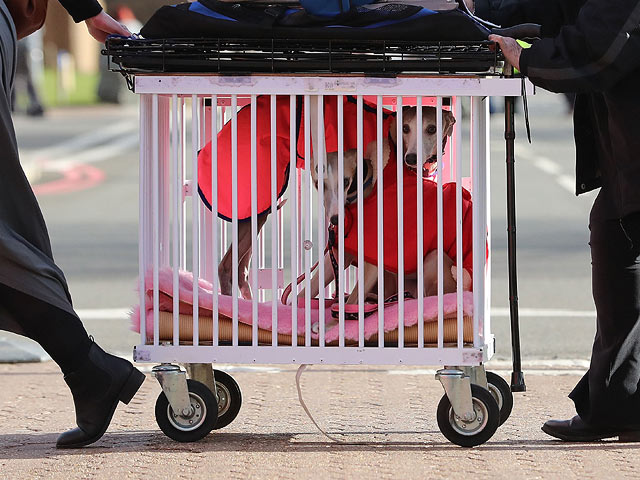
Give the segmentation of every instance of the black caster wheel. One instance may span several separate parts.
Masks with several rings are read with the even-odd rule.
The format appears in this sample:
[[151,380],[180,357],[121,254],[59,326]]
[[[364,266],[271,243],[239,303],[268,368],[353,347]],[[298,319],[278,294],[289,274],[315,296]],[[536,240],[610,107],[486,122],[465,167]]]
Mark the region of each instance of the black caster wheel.
[[220,429],[230,424],[237,416],[240,410],[242,402],[241,390],[236,381],[229,375],[222,371],[214,370],[214,375],[218,399],[218,418],[214,429]]
[[191,405],[191,412],[187,415],[178,414],[173,411],[164,392],[160,394],[156,402],[155,413],[157,423],[161,430],[170,438],[179,442],[192,442],[202,439],[214,429],[218,418],[216,397],[207,386],[195,380],[188,379],[187,383]]
[[488,389],[495,399],[498,405],[500,413],[500,418],[499,425],[502,425],[509,417],[513,408],[514,401],[510,386],[507,381],[500,376],[492,372],[486,372],[488,384]]
[[497,403],[492,394],[487,390],[477,385],[471,384],[473,408],[476,417],[468,422],[456,416],[446,393],[440,401],[437,410],[437,420],[439,428],[445,437],[454,444],[464,447],[471,447],[483,444],[491,438],[499,426],[499,411]]

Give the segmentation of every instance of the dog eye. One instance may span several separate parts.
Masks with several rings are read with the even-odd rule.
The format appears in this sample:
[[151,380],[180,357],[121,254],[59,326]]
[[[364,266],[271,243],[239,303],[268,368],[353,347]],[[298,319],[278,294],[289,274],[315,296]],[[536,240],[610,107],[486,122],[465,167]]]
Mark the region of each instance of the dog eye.
[[350,179],[349,178],[345,178],[344,181],[344,187],[345,189],[348,188],[348,187],[350,183]]
[[427,133],[431,135],[432,135],[436,133],[437,129],[435,125],[429,125],[426,130]]
[[405,133],[405,134],[410,132],[410,126],[408,124],[404,124],[403,127],[403,133]]

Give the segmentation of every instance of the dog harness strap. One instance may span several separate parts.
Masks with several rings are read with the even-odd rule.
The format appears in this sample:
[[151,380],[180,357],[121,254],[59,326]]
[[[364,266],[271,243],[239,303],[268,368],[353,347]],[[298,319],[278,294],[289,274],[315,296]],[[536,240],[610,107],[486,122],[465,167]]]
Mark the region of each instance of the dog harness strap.
[[[289,283],[282,293],[281,299],[281,303],[286,306],[288,298],[293,288],[292,283]],[[306,277],[305,273],[303,273],[297,277],[296,282],[296,286],[300,284]],[[319,260],[310,268],[310,273],[313,273],[319,264]],[[337,274],[337,265],[333,263],[333,258],[332,260],[332,264],[334,267],[334,274]],[[329,246],[329,239],[328,244],[323,254],[327,254],[327,250],[332,250]],[[335,244],[335,235],[333,241]],[[331,228],[330,230],[330,236],[331,234]]]
[[331,225],[328,228],[328,235],[327,248],[330,258],[332,266],[334,273],[334,277],[336,285],[336,288],[334,296],[334,301],[337,301],[340,290],[339,275],[339,267],[338,263],[335,258],[334,249],[336,245],[336,227]]
[[[353,182],[347,192],[348,193],[352,192],[352,194],[346,197],[346,204],[350,204],[354,203],[357,199],[357,182]],[[368,167],[365,162],[363,166],[364,170],[363,175],[367,176],[367,180],[363,184],[363,191],[367,188],[372,184],[373,180],[373,174],[367,175],[370,173]]]

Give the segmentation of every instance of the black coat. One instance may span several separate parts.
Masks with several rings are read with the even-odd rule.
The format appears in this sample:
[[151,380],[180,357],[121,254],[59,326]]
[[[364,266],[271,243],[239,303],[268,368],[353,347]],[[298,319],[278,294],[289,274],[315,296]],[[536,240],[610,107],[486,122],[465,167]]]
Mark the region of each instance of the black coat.
[[581,194],[602,186],[609,218],[618,218],[640,210],[640,0],[481,0],[477,5],[477,14],[504,26],[532,22],[542,24],[541,34],[543,38],[521,53],[520,69],[536,85],[554,92],[577,92],[574,111],[574,134],[576,146],[576,194]]
[[[35,196],[21,167],[12,119],[9,101],[15,74],[16,46],[16,31],[5,3],[0,0],[0,152],[0,239],[0,283],[45,302],[75,316],[65,277],[54,261],[47,229]],[[61,0],[64,5],[77,21],[95,15],[101,11],[100,5],[94,0]],[[24,334],[21,324],[23,319],[14,317],[15,312],[8,312],[0,297],[0,329]],[[47,322],[48,318],[41,318],[41,322]]]

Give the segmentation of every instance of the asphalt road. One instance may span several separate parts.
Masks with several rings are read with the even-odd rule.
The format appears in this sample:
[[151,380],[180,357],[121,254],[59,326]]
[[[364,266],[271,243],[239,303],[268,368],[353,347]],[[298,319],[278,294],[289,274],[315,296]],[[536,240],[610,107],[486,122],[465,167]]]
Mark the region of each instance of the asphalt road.
[[[44,119],[16,118],[16,128],[21,151],[26,161],[45,158],[47,162],[36,188],[60,179],[70,161],[87,166],[75,179],[39,194],[39,200],[48,223],[56,260],[66,273],[74,300],[90,333],[108,349],[128,355],[138,336],[129,331],[125,310],[136,303],[137,253],[137,109],[130,105],[126,107],[102,107],[49,112]],[[593,194],[576,198],[572,192],[574,153],[571,119],[560,96],[541,92],[528,100],[533,144],[526,143],[523,114],[517,117],[517,169],[518,259],[522,346],[525,359],[587,359],[595,330],[593,304],[591,297],[587,218]],[[506,247],[505,165],[502,114],[492,115],[491,181],[493,246],[492,251],[492,323],[497,338],[498,358],[507,359],[510,353],[510,338],[507,312],[508,302]],[[0,341],[9,337],[0,333]]]

